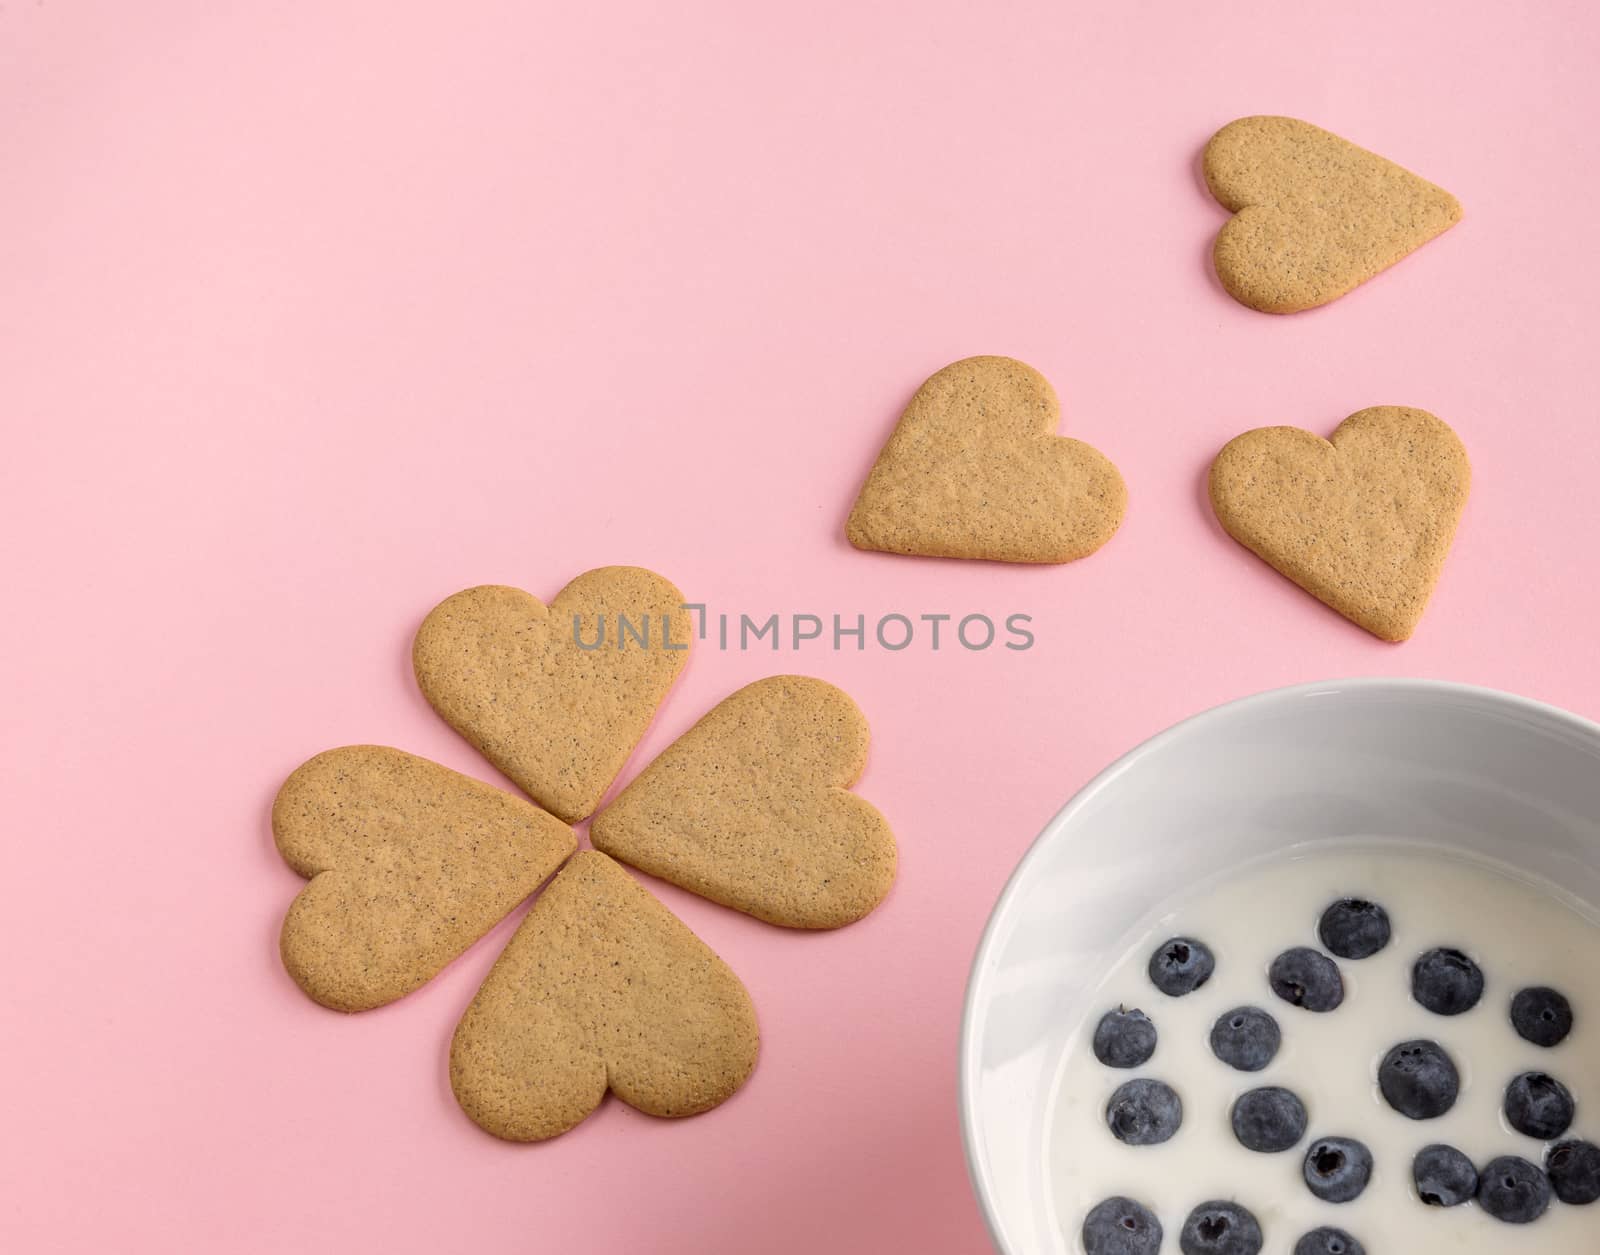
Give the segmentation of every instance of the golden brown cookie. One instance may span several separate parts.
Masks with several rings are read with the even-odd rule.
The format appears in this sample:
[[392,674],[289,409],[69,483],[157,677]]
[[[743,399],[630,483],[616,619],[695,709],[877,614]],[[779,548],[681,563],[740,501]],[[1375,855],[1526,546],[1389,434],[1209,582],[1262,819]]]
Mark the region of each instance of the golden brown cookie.
[[320,753],[292,773],[278,793],[272,811],[273,838],[286,862],[310,882],[291,903],[279,937],[282,960],[293,979],[318,1003],[343,1011],[365,1010],[390,1002],[421,986],[491,928],[544,881],[577,846],[569,827],[522,799],[403,751],[378,746],[352,746]]
[[1235,215],[1221,229],[1213,250],[1215,269],[1226,290],[1243,304],[1265,313],[1291,313],[1331,302],[1387,268],[1459,221],[1462,208],[1452,195],[1390,161],[1308,123],[1287,117],[1255,116],[1230,122],[1209,140],[1202,159],[1205,178],[1214,197]]
[[636,1109],[655,1116],[689,1116],[721,1104],[742,1086],[755,1065],[759,1041],[754,1009],[739,978],[671,912],[606,855],[585,850],[575,855],[536,902],[493,967],[456,1028],[449,1061],[452,1087],[462,1109],[486,1131],[515,1142],[547,1139],[574,1127],[598,1106],[608,1088]]
[[848,519],[846,536],[856,548],[896,553],[1034,563],[1064,563],[1092,554],[1115,533],[1125,510],[1126,488],[1114,464],[1089,444],[1056,435],[1061,410],[1049,382],[1030,366],[1006,357],[982,356],[961,360],[933,374],[914,395],[872,469]]
[[547,607],[527,592],[504,586],[479,586],[453,595],[428,614],[414,639],[413,664],[421,690],[437,712],[523,790],[558,817],[573,822],[591,814],[643,735],[687,657],[692,624],[681,593],[663,577],[637,567],[604,567],[584,573],[570,582]]
[[590,835],[595,847],[654,876],[772,923],[801,928],[835,928],[862,918],[884,898],[896,873],[896,845],[886,822],[874,807],[848,790],[865,766],[868,742],[867,721],[847,694],[823,681],[801,676],[777,676],[748,685],[723,700],[657,758],[593,822]]
[[1460,440],[1444,422],[1420,409],[1389,406],[1365,409],[1343,420],[1329,442],[1296,427],[1252,429],[1230,441],[1216,457],[1210,472],[1210,494],[1215,512],[1226,532],[1314,596],[1384,641],[1401,641],[1410,637],[1423,613],[1447,555],[1470,485],[1470,465]]

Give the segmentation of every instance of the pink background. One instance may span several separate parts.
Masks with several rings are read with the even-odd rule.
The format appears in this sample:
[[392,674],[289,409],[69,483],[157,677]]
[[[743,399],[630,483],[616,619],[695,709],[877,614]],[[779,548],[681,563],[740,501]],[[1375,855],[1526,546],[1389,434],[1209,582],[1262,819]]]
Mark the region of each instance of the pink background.
[[[1137,741],[1204,706],[1288,682],[1360,673],[1438,676],[1508,688],[1600,717],[1594,380],[1600,18],[1589,3],[1295,5],[864,3],[631,5],[6,1],[0,8],[0,507],[6,566],[3,792],[7,804],[0,1245],[12,1250],[978,1251],[985,1242],[963,1169],[955,1104],[955,1040],[967,963],[993,897],[1032,836],[1077,786]],[[696,652],[629,773],[738,684],[783,669],[820,675],[850,690],[873,722],[873,757],[861,787],[897,828],[903,872],[881,911],[836,935],[793,935],[651,884],[746,980],[762,1017],[764,1057],[746,1091],[693,1122],[656,1122],[612,1101],[572,1135],[532,1148],[492,1141],[453,1106],[444,1069],[449,1032],[512,922],[402,1004],[348,1019],[306,1001],[278,966],[275,929],[299,882],[275,857],[266,820],[275,785],[305,756],[342,742],[385,741],[499,780],[423,703],[409,675],[408,639],[431,603],[477,581],[513,582],[547,598],[580,570],[612,562],[655,567],[715,613],[1032,613],[1033,651]],[[1302,595],[1220,534],[1203,501],[1203,471],[1227,437],[1265,422],[1328,430],[1349,411],[1378,402],[1423,405],[1456,426],[1476,463],[1474,493],[1432,610],[1411,644],[1383,646]],[[1059,386],[1066,430],[1103,448],[1131,485],[1126,525],[1102,553],[1075,566],[1034,569],[857,554],[841,538],[851,498],[909,393],[938,365],[983,351],[1025,358]],[[1210,276],[1207,247],[1224,216],[1197,181],[1197,152],[1216,126],[1253,111],[1303,115],[1415,168],[1460,195],[1464,223],[1376,282],[1320,312],[1275,319],[1236,306]]]

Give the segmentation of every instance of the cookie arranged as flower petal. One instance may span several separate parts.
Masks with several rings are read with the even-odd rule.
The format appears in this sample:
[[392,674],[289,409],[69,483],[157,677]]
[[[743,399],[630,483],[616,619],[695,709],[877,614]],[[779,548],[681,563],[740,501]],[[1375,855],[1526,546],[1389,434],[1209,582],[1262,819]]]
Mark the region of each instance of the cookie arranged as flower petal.
[[865,765],[868,743],[867,721],[847,694],[822,680],[780,675],[749,684],[723,700],[657,758],[592,822],[591,839],[597,849],[690,891],[775,924],[801,928],[836,928],[863,917],[884,898],[896,873],[896,845],[888,824],[872,805],[849,791]]
[[1307,122],[1287,117],[1257,116],[1234,120],[1211,137],[1203,156],[1204,176],[1214,197],[1235,215],[1220,230],[1212,252],[1216,271],[1227,292],[1243,304],[1263,312],[1290,313],[1329,303],[1381,272],[1459,221],[1462,209],[1454,196],[1394,163]]
[[291,774],[277,795],[272,812],[273,838],[287,863],[310,881],[290,905],[280,936],[281,957],[290,975],[316,1002],[341,1011],[360,1011],[382,1005],[417,989],[483,935],[552,874],[577,846],[571,828],[522,799],[401,750],[355,745],[318,754]]
[[1295,427],[1274,427],[1249,431],[1231,440],[1215,458],[1209,480],[1213,508],[1225,531],[1308,592],[1382,640],[1403,641],[1411,635],[1424,612],[1450,548],[1470,485],[1470,465],[1460,440],[1444,422],[1423,410],[1387,406],[1365,409],[1343,420],[1329,441]]
[[689,1116],[717,1106],[740,1088],[755,1066],[760,1041],[753,1006],[739,978],[672,913],[605,854],[585,850],[574,856],[535,902],[457,1025],[450,1054],[450,1079],[457,1101],[472,1120],[493,1135],[519,1142],[551,1138],[577,1125],[600,1104],[608,1088],[635,1109],[656,1116]]
[[419,687],[437,712],[532,798],[565,821],[577,821],[591,814],[627,760],[686,661],[692,624],[681,593],[667,580],[643,568],[617,566],[588,571],[571,581],[547,607],[529,593],[505,586],[479,586],[453,595],[428,614],[414,639],[413,660]]
[[1113,463],[1085,442],[1056,435],[1061,411],[1053,388],[1039,372],[1019,361],[998,355],[963,359],[934,373],[916,392],[879,455],[849,517],[846,536],[856,548],[894,553],[1032,563],[1063,563],[1085,557],[1101,547],[1118,528],[1126,506],[1126,486]]

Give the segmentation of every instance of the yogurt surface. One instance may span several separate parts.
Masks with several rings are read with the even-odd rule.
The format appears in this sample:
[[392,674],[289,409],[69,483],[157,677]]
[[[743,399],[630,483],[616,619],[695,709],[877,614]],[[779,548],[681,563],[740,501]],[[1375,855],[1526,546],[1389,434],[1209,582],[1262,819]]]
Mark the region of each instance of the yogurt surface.
[[[1168,904],[1114,965],[1089,1002],[1068,1046],[1049,1101],[1045,1165],[1057,1227],[1067,1251],[1082,1252],[1082,1218],[1101,1200],[1121,1194],[1149,1206],[1166,1230],[1162,1251],[1178,1251],[1178,1234],[1191,1208],[1210,1199],[1233,1200],[1252,1210],[1264,1230],[1264,1255],[1287,1255],[1301,1235],[1323,1225],[1346,1229],[1373,1255],[1439,1252],[1451,1255],[1592,1255],[1600,1249],[1600,1203],[1580,1208],[1553,1201],[1543,1218],[1522,1227],[1499,1222],[1472,1202],[1453,1208],[1426,1207],[1415,1195],[1410,1164],[1417,1151],[1436,1141],[1456,1146],[1480,1168],[1496,1156],[1515,1154],[1542,1166],[1547,1145],[1512,1130],[1502,1114],[1504,1088],[1519,1072],[1548,1071],[1576,1097],[1577,1117],[1564,1137],[1600,1140],[1600,918],[1588,905],[1504,867],[1386,838],[1315,847],[1242,867]],[[1394,931],[1387,948],[1363,960],[1338,959],[1346,996],[1336,1011],[1315,1014],[1278,999],[1267,982],[1271,959],[1292,946],[1322,947],[1316,928],[1325,907],[1344,896],[1370,899],[1387,909]],[[1439,1118],[1414,1122],[1390,1108],[1377,1089],[1377,1063],[1390,1047],[1414,1037],[1436,1040],[1452,1055],[1462,1077],[1455,1107]],[[1157,1146],[1124,1146],[1107,1129],[1104,1110],[1113,1090],[1133,1077],[1153,1077],[1175,1088],[1183,1102],[1183,1124],[1173,1139]],[[1270,1155],[1247,1150],[1234,1138],[1229,1113],[1237,1096],[1260,1086],[1286,1086],[1309,1111],[1308,1134],[1291,1150]],[[1437,945],[1458,948],[1478,961],[1487,981],[1476,1008],[1451,1018],[1430,1013],[1411,997],[1411,968],[1418,956]],[[1311,1141],[1330,1136],[1356,1137],[1370,1148],[1376,1162],[1369,1187],[1353,1202],[1333,1205],[1310,1194],[1301,1172]],[[1282,1048],[1262,1072],[1235,1071],[1213,1055],[1208,1039],[1216,1018],[1239,1005],[1258,1006],[1277,1018]],[[1090,1042],[1101,1015],[1120,1006],[1143,1009],[1160,1034],[1154,1056],[1135,1070],[1113,1069],[1097,1061]],[[1568,1039],[1551,1049],[1525,1042],[1510,1024],[1510,1001],[1520,988],[1544,985],[1561,990],[1572,1002],[1576,1022]],[[1171,936],[1193,936],[1216,954],[1215,974],[1193,994],[1169,998],[1152,985],[1146,969],[1152,951]]]

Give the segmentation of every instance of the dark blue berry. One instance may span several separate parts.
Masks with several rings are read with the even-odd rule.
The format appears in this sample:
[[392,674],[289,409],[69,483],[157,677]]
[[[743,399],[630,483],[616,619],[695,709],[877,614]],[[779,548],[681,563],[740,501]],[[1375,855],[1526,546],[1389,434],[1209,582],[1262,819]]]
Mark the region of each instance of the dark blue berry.
[[1083,1224],[1081,1236],[1086,1255],[1156,1255],[1161,1245],[1164,1230],[1155,1216],[1147,1207],[1120,1195],[1104,1201],[1090,1211]]
[[1543,1047],[1553,1047],[1561,1043],[1571,1032],[1574,1020],[1570,1001],[1556,990],[1546,987],[1533,987],[1521,990],[1515,996],[1511,1005],[1510,1018],[1515,1029],[1521,1037],[1533,1044]]
[[1335,956],[1351,960],[1361,960],[1376,954],[1388,944],[1392,936],[1390,920],[1384,908],[1372,902],[1356,898],[1346,898],[1330,905],[1322,916],[1319,925],[1319,935],[1325,947]]
[[1487,1214],[1506,1223],[1519,1224],[1531,1223],[1541,1217],[1548,1208],[1552,1193],[1551,1183],[1543,1171],[1525,1159],[1513,1156],[1505,1156],[1492,1160],[1481,1172],[1477,1198],[1480,1206]]
[[1575,1113],[1575,1104],[1572,1094],[1561,1082],[1545,1073],[1532,1072],[1519,1075],[1507,1086],[1503,1110],[1511,1127],[1527,1136],[1546,1141],[1560,1137],[1571,1126]]
[[1460,1015],[1478,1005],[1484,990],[1484,977],[1481,968],[1468,956],[1458,949],[1436,948],[1425,953],[1415,961],[1412,974],[1412,986],[1414,999],[1425,1008],[1437,1014],[1448,1016]]
[[1546,1159],[1546,1169],[1555,1194],[1562,1202],[1571,1205],[1588,1205],[1600,1200],[1600,1148],[1593,1143],[1580,1140],[1574,1140],[1559,1143],[1551,1149]]
[[1275,1153],[1289,1150],[1301,1140],[1307,1129],[1307,1114],[1303,1103],[1289,1090],[1279,1087],[1262,1087],[1246,1092],[1235,1101],[1231,1114],[1231,1124],[1237,1140],[1249,1150],[1264,1153]]
[[1393,1047],[1381,1062],[1378,1075],[1380,1090],[1391,1108],[1413,1120],[1432,1119],[1443,1115],[1453,1107],[1460,1092],[1459,1074],[1452,1059],[1437,1042],[1426,1040],[1411,1040]]
[[1316,1012],[1327,1012],[1336,1009],[1343,1002],[1344,992],[1342,978],[1336,964],[1323,953],[1308,947],[1295,947],[1279,955],[1269,967],[1269,980],[1273,991],[1281,998],[1292,1005]]
[[1150,1059],[1157,1045],[1157,1029],[1141,1010],[1120,1008],[1105,1014],[1099,1022],[1093,1037],[1093,1049],[1098,1061],[1110,1067],[1124,1069],[1139,1067]]
[[1295,1245],[1293,1255],[1366,1255],[1364,1245],[1344,1230],[1330,1227],[1321,1227],[1303,1236]]
[[1179,937],[1168,940],[1152,954],[1148,969],[1150,979],[1160,991],[1173,997],[1184,996],[1203,986],[1215,971],[1215,960],[1213,954],[1205,945],[1192,939]]
[[1180,1249],[1183,1255],[1259,1255],[1263,1245],[1262,1231],[1258,1222],[1251,1212],[1236,1203],[1214,1199],[1197,1207],[1189,1215],[1180,1234]]
[[1136,1078],[1120,1086],[1113,1094],[1106,1108],[1106,1120],[1112,1132],[1120,1141],[1133,1146],[1156,1145],[1167,1141],[1178,1131],[1182,1121],[1182,1104],[1176,1092],[1163,1082],[1146,1078]]
[[1303,1175],[1309,1190],[1318,1198],[1329,1203],[1347,1203],[1360,1196],[1370,1181],[1373,1168],[1373,1156],[1366,1145],[1354,1139],[1339,1137],[1318,1139],[1309,1149],[1303,1165]]
[[1211,1048],[1218,1059],[1239,1071],[1252,1072],[1263,1070],[1276,1055],[1281,1043],[1281,1033],[1275,1018],[1259,1007],[1241,1006],[1225,1013],[1216,1020],[1210,1035]]
[[1453,1207],[1469,1201],[1476,1193],[1478,1185],[1477,1170],[1469,1158],[1460,1150],[1444,1144],[1433,1144],[1423,1148],[1415,1157],[1412,1165],[1413,1179],[1420,1201],[1428,1206]]

